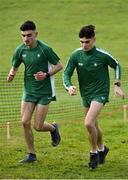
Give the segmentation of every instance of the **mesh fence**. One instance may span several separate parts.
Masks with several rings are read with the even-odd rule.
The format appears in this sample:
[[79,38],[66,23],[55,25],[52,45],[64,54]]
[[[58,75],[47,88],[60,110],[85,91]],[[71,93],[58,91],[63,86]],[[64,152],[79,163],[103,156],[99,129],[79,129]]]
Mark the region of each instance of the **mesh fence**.
[[[20,103],[22,95],[23,87],[23,74],[22,72],[18,72],[13,82],[9,83],[6,80],[7,76],[7,72],[1,72],[0,77],[0,125],[1,125],[9,121],[10,122],[19,122],[20,118]],[[72,119],[78,120],[79,118],[80,120],[83,115],[82,106],[82,104],[79,92],[77,96],[75,96],[71,97],[65,90],[63,86],[62,77],[62,73],[58,73],[56,76],[55,82],[56,86],[56,91],[57,101],[50,104],[49,111],[47,118],[48,120],[52,120],[53,121],[59,119],[63,120],[66,122]],[[122,108],[124,104],[128,104],[128,100],[127,98],[122,100],[122,99],[115,97],[113,92],[114,74],[113,70],[110,70],[111,87],[110,90],[110,102],[106,104],[105,108],[103,109],[102,114],[107,113],[112,113],[118,111],[122,111],[123,108]],[[128,83],[128,76],[127,67],[123,68],[122,69],[122,88],[127,95]],[[74,84],[78,87],[77,77],[75,72],[73,77],[72,80]]]

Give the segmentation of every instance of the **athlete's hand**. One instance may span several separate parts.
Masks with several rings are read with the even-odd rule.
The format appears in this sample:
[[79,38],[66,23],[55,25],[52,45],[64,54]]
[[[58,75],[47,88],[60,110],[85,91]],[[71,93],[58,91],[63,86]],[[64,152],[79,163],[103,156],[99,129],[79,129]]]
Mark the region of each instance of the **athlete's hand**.
[[18,69],[19,68],[16,68],[12,67],[9,72],[7,77],[7,81],[10,82],[13,80],[15,76]]
[[69,94],[72,96],[77,95],[77,91],[75,86],[70,86],[68,89]]
[[122,98],[123,100],[125,97],[125,96],[121,88],[120,87],[115,85],[114,91],[115,95]]
[[41,71],[40,71],[35,74],[34,75],[35,79],[38,81],[44,80],[46,77],[46,73],[45,73]]
[[8,82],[10,82],[14,79],[14,75],[12,74],[8,74],[7,79]]

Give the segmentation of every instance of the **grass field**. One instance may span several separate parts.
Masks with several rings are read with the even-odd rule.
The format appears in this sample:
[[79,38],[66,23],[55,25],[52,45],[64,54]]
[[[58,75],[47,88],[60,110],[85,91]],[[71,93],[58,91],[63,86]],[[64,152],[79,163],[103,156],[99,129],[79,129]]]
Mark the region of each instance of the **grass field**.
[[[82,120],[65,124],[62,120],[60,123],[60,128],[62,136],[62,140],[59,146],[55,148],[50,145],[50,138],[49,134],[34,133],[35,137],[35,146],[37,151],[38,163],[26,165],[21,165],[18,161],[25,156],[26,148],[23,140],[23,136],[21,132],[20,127],[12,128],[12,139],[7,141],[4,137],[1,142],[4,142],[4,147],[2,147],[0,151],[1,155],[0,167],[0,177],[3,179],[127,179],[128,175],[127,167],[128,161],[128,155],[127,151],[128,141],[127,137],[128,135],[128,124],[123,124],[119,115],[119,120],[116,116],[103,118],[101,124],[104,131],[105,138],[105,142],[110,148],[110,152],[105,165],[98,167],[95,171],[91,172],[87,169],[88,155],[88,151],[89,147],[86,134],[83,125]],[[5,132],[1,133],[4,134]]]
[[101,47],[116,56],[123,65],[127,65],[126,57],[128,56],[128,51],[126,51],[126,44],[128,43],[127,26],[127,20],[128,16],[127,12],[128,8],[128,0],[123,1],[119,0],[97,0],[95,3],[95,0],[36,0],[38,1],[30,0],[21,0],[18,4],[16,0],[12,0],[5,2],[5,0],[0,0],[0,24],[1,30],[0,37],[1,41],[0,45],[1,53],[0,55],[1,59],[1,65],[0,70],[11,68],[10,67],[10,61],[13,52],[15,48],[21,41],[19,27],[25,20],[32,19],[37,23],[37,27],[39,32],[39,39],[43,40],[53,47],[57,52],[62,60],[63,64],[65,64],[67,59],[70,54],[75,48],[79,47],[79,43],[78,34],[80,27],[87,24],[93,24],[96,26],[97,38],[97,46]]
[[[0,128],[0,179],[128,179],[128,173],[127,166],[128,164],[128,124],[123,122],[123,112],[120,106],[120,112],[113,108],[113,114],[109,114],[109,107],[108,109],[108,113],[102,115],[100,123],[103,129],[105,138],[105,142],[110,148],[110,152],[107,158],[105,165],[98,167],[94,172],[90,172],[87,167],[89,150],[89,146],[86,132],[83,125],[83,121],[82,108],[71,112],[69,105],[69,110],[64,112],[62,107],[68,105],[72,100],[72,104],[77,102],[78,99],[69,99],[69,97],[64,90],[58,93],[58,98],[62,99],[56,103],[58,110],[54,115],[49,116],[49,121],[56,120],[59,122],[62,136],[62,140],[59,146],[55,148],[51,147],[50,136],[48,133],[40,133],[34,132],[35,140],[35,145],[38,159],[38,163],[26,165],[21,165],[17,162],[26,155],[26,147],[21,126],[19,122],[15,123],[11,126],[11,139],[7,140],[6,137],[6,128]],[[128,63],[127,62],[128,53],[127,49],[128,39],[128,27],[127,23],[128,15],[128,0],[123,1],[121,0],[41,0],[20,0],[22,1],[12,0],[8,1],[0,0],[0,25],[1,29],[0,38],[0,57],[1,61],[0,72],[0,77],[4,71],[4,73],[8,72],[11,66],[11,58],[14,51],[15,47],[21,43],[19,27],[23,22],[29,19],[36,22],[39,33],[39,39],[43,40],[51,46],[59,55],[64,66],[68,58],[72,51],[80,46],[79,44],[78,33],[81,26],[89,24],[93,24],[96,26],[97,40],[97,46],[102,48],[113,54],[119,61],[122,66],[125,70],[127,72]],[[5,100],[11,101],[10,94],[12,92],[5,92]],[[126,73],[123,76],[122,82],[126,82],[128,78]],[[127,83],[125,84],[124,88],[127,93]],[[0,83],[0,93],[3,88]],[[21,66],[20,71],[23,72],[23,66]],[[0,101],[0,107],[2,107],[2,103]],[[67,114],[69,114],[68,118],[66,121]],[[1,115],[3,110],[0,110]],[[2,120],[7,122],[7,119]],[[0,81],[2,81],[1,76]]]

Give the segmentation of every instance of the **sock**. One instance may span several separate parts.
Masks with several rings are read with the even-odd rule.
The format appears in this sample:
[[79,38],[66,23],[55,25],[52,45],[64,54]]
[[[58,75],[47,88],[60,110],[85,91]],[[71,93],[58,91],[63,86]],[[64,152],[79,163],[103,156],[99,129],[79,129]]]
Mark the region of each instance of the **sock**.
[[95,154],[97,154],[98,153],[96,149],[96,151],[92,151],[91,149],[90,153]]
[[103,148],[97,150],[100,152],[100,151],[104,151],[104,145]]
[[56,127],[52,124],[51,124],[54,128],[55,129],[51,132],[53,133],[56,129]]

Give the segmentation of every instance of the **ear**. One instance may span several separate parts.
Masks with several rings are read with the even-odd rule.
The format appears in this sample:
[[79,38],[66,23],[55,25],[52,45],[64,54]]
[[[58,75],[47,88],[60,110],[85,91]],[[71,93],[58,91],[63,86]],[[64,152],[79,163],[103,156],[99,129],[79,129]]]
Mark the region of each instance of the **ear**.
[[96,37],[94,37],[94,43],[96,41]]
[[38,36],[38,32],[36,32],[36,36]]

